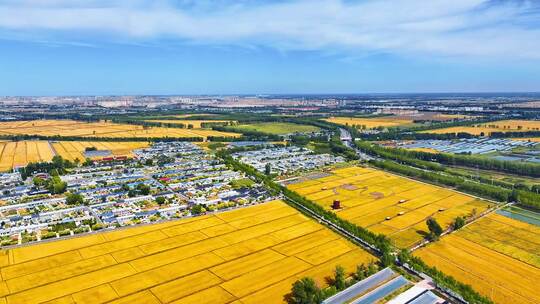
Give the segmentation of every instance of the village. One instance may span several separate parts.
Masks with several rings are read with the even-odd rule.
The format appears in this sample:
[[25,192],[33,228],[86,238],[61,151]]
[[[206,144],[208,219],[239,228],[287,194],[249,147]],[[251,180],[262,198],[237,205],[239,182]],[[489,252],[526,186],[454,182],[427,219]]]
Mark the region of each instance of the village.
[[46,180],[50,178],[49,174],[40,173],[23,181],[20,172],[0,174],[0,233],[2,246],[19,244],[100,230],[194,216],[202,213],[233,208],[267,201],[272,198],[262,186],[254,183],[242,173],[228,169],[220,160],[208,154],[195,144],[183,142],[163,142],[154,144],[148,148],[136,150],[134,159],[109,160],[71,169],[70,173],[60,176],[61,181],[66,184],[65,193],[54,194],[35,185],[36,180]]

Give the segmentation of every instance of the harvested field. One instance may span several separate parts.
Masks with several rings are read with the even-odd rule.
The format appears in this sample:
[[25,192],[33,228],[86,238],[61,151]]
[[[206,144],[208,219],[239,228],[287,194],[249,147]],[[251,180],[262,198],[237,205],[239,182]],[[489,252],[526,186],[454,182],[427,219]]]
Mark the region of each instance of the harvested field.
[[540,130],[540,121],[524,120],[503,120],[501,121],[490,122],[483,124],[479,124],[470,126],[454,127],[439,129],[423,131],[423,133],[443,134],[454,133],[468,133],[474,135],[480,135],[489,136],[493,132],[515,132],[538,131]]
[[49,301],[97,303],[113,301],[113,303],[229,303],[239,299],[242,303],[281,303],[294,281],[305,276],[313,276],[321,286],[326,284],[325,278],[331,275],[336,265],[341,265],[352,273],[358,264],[373,261],[374,257],[280,201],[274,201],[258,205],[212,215],[207,215],[189,219],[135,227],[12,249],[0,253],[0,299],[10,303],[40,303]]
[[143,142],[91,142],[69,141],[54,142],[44,141],[22,141],[14,142],[6,141],[0,143],[0,171],[7,171],[19,167],[25,166],[29,163],[34,162],[50,162],[55,155],[59,155],[64,158],[72,161],[76,159],[82,161],[86,159],[84,153],[86,147],[94,147],[101,151],[106,150],[111,151],[111,155],[116,156],[122,156],[133,157],[132,151],[136,149],[147,147],[149,143]]
[[428,230],[425,224],[426,218],[433,217],[444,227],[448,227],[457,216],[469,215],[474,212],[479,213],[487,209],[488,204],[472,197],[439,187],[414,181],[371,168],[351,167],[330,171],[334,175],[286,185],[287,187],[330,210],[334,200],[339,200],[342,208],[335,211],[339,216],[365,228],[387,235],[400,247],[410,247],[423,239]]
[[540,228],[532,225],[511,219],[495,214],[491,214],[453,234],[444,237],[440,240],[416,251],[415,254],[422,258],[427,263],[463,282],[469,284],[476,290],[498,303],[540,303],[540,295],[536,288],[540,275]]
[[31,162],[35,162],[50,161],[54,155],[54,151],[53,150],[47,141],[20,141],[16,142],[0,142],[0,171],[5,171],[10,170],[13,168],[24,166]]
[[234,133],[222,132],[204,129],[190,129],[170,128],[152,127],[146,128],[140,125],[120,124],[102,121],[89,123],[85,122],[69,120],[37,120],[33,121],[26,121],[4,122],[0,122],[0,135],[25,135],[59,136],[94,137],[119,138],[152,138],[175,137],[200,137],[205,138],[209,136],[215,136],[236,137],[241,135]]

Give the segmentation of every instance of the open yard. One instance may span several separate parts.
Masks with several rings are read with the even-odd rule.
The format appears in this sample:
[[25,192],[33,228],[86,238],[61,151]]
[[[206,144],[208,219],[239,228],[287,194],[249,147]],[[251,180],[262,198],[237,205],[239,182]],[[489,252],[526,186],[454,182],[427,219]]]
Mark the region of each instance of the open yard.
[[93,122],[89,123],[85,122],[69,120],[37,120],[33,121],[0,122],[0,135],[21,135],[25,134],[30,135],[55,136],[95,137],[120,138],[128,138],[132,137],[139,138],[187,137],[200,137],[205,138],[209,136],[218,136],[235,137],[240,136],[239,134],[203,129],[188,129],[174,128],[152,127],[146,128],[139,125],[121,124],[106,122]]
[[299,278],[309,276],[315,278],[321,285],[325,285],[325,278],[331,276],[336,265],[342,265],[349,272],[353,272],[357,264],[370,262],[374,257],[280,201],[274,201],[258,205],[212,215],[118,230],[59,241],[54,241],[0,252],[0,302],[6,299],[8,304],[19,303],[40,303],[53,300],[64,303],[197,303],[228,303],[239,300],[243,303],[279,303],[290,290],[293,282]]
[[468,133],[474,135],[480,135],[489,136],[493,132],[517,132],[536,131],[540,130],[540,121],[520,120],[501,120],[503,121],[490,122],[482,124],[473,125],[469,126],[453,127],[448,128],[438,129],[423,131],[425,133],[443,134],[454,133]]
[[320,130],[320,129],[314,126],[308,125],[304,125],[291,123],[275,122],[267,122],[263,123],[259,123],[247,124],[235,126],[235,128],[242,130],[246,130],[255,131],[273,134],[280,135],[299,132],[298,133],[316,132]]
[[491,214],[453,234],[444,237],[440,240],[416,251],[415,254],[431,265],[461,281],[468,284],[497,303],[540,303],[540,294],[537,287],[540,276],[540,227],[515,220],[496,214]]
[[425,184],[374,169],[358,167],[350,167],[331,171],[329,176],[309,180],[299,183],[289,184],[287,187],[331,210],[333,200],[339,200],[342,208],[334,211],[342,218],[375,232],[387,235],[400,247],[410,247],[422,240],[428,230],[425,222],[427,218],[434,217],[443,227],[448,227],[457,216],[462,216],[481,212],[487,209],[488,203],[481,201],[469,196],[436,186]]

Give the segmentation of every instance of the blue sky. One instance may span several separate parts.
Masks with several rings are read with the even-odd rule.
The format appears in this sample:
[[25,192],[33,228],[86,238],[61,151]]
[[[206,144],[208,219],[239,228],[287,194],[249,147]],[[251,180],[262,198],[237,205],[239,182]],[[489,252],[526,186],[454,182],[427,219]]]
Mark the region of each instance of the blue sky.
[[159,94],[325,93],[422,92],[467,92],[540,91],[540,6],[537,1],[515,0],[363,0],[351,1],[329,0],[283,0],[279,1],[239,0],[0,0],[0,95]]

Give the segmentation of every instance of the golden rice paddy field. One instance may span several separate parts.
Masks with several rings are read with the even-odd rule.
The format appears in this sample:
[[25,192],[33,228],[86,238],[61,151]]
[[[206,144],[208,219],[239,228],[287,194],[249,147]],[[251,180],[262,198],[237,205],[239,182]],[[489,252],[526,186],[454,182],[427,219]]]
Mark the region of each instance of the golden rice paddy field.
[[90,123],[70,120],[36,120],[34,121],[26,121],[4,122],[0,122],[0,135],[19,135],[26,134],[31,135],[54,136],[100,137],[119,138],[133,137],[142,138],[182,137],[202,137],[215,136],[238,137],[240,134],[203,129],[191,129],[169,128],[155,127],[145,128],[139,125],[121,124],[106,122],[94,122]]
[[24,166],[31,162],[50,161],[55,154],[51,146],[48,141],[29,141],[9,142],[0,142],[0,171],[10,170],[15,167]]
[[352,272],[358,264],[373,261],[374,257],[280,201],[266,203],[232,211],[183,220],[130,228],[12,249],[0,253],[0,302],[11,304],[22,303],[202,303],[282,303],[284,295],[290,292],[292,283],[299,278],[306,276],[314,277],[321,285],[325,284],[325,277],[331,276],[337,264],[342,265],[348,272]]
[[470,126],[454,127],[439,129],[423,131],[423,133],[443,134],[454,133],[468,133],[474,135],[482,135],[489,136],[493,132],[517,132],[536,131],[540,130],[540,121],[520,120],[504,120],[500,121],[492,122]]
[[330,210],[334,200],[339,200],[342,208],[335,211],[340,217],[372,231],[386,235],[399,247],[410,247],[422,240],[428,230],[425,222],[427,218],[434,217],[444,228],[449,226],[457,216],[469,215],[473,212],[480,213],[488,208],[488,203],[476,199],[472,197],[443,188],[415,181],[387,173],[376,169],[357,167],[349,167],[330,171],[332,175],[289,185],[287,187]]
[[409,150],[421,152],[432,153],[436,153],[440,152],[434,149],[428,148],[411,148],[413,149],[409,149]]
[[324,120],[329,122],[343,125],[354,126],[365,126],[365,128],[371,129],[379,127],[391,127],[408,126],[413,124],[413,121],[408,119],[397,119],[390,116],[388,117],[365,118],[345,117],[332,117]]
[[527,304],[540,303],[540,294],[537,287],[540,280],[540,227],[518,221],[496,214],[491,214],[451,235],[445,236],[440,240],[416,251],[415,254],[422,258],[427,263],[463,282],[470,285],[476,290],[498,303],[523,303]]
[[186,126],[191,125],[195,128],[202,128],[201,123],[217,123],[230,122],[226,120],[178,120],[174,119],[176,120],[146,120],[144,121],[150,122],[168,124],[182,124]]
[[146,142],[94,142],[72,141],[61,141],[59,142],[53,142],[52,146],[57,155],[59,155],[66,159],[73,161],[73,160],[78,159],[82,161],[86,159],[85,150],[88,147],[94,147],[99,150],[109,150],[113,156],[122,156],[133,157],[133,150],[145,148],[150,145]]
[[75,141],[71,142],[65,141],[56,142],[42,141],[27,141],[9,142],[0,142],[0,171],[7,171],[19,167],[25,166],[29,163],[34,162],[44,162],[51,161],[54,155],[59,155],[66,159],[73,161],[78,158],[81,162],[86,159],[84,153],[86,147],[94,147],[100,150],[109,150],[113,156],[122,156],[133,157],[132,150],[148,147],[148,143],[144,142],[87,142]]

